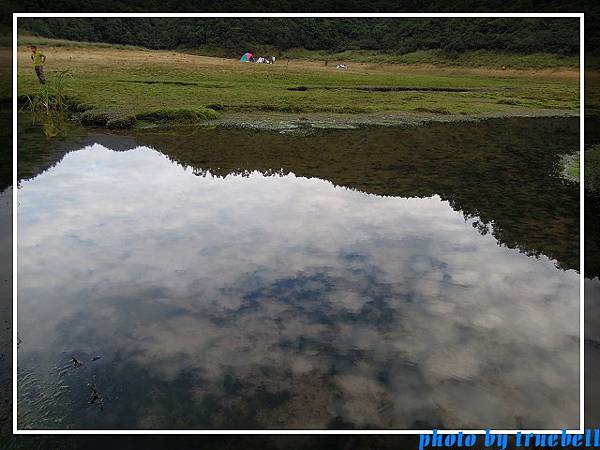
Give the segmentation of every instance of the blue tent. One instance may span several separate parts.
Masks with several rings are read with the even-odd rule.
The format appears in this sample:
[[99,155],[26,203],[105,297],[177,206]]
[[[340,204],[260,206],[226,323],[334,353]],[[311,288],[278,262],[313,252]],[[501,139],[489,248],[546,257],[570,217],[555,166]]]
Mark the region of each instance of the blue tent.
[[254,61],[253,54],[249,52],[247,52],[240,58],[240,62],[252,62]]

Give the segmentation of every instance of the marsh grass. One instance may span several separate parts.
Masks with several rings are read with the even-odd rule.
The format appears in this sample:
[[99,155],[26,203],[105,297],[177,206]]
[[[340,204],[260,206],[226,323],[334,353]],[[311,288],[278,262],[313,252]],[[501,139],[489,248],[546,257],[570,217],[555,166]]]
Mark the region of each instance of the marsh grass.
[[67,84],[66,79],[72,75],[69,70],[60,71],[48,74],[46,83],[38,87],[37,91],[25,96],[23,101],[21,110],[25,110],[32,113],[32,122],[41,125],[44,133],[47,138],[53,138],[64,134],[66,120],[65,114],[70,105],[69,101],[65,93],[65,89]]
[[37,91],[29,95],[25,95],[25,100],[22,109],[37,113],[44,112],[64,112],[68,107],[68,101],[65,92],[66,82],[66,78],[73,76],[70,70],[64,70],[52,73],[47,78],[47,82],[39,87]]

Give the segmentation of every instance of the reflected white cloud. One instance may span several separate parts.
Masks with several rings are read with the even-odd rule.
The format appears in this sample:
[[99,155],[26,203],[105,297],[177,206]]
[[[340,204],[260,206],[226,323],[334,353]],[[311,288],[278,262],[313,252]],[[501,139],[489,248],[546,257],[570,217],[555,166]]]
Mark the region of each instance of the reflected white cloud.
[[[97,145],[67,155],[59,165],[23,185],[19,193],[19,328],[28,340],[19,356],[22,367],[50,368],[63,348],[115,356],[114,374],[140,367],[154,379],[173,384],[188,372],[187,389],[195,403],[215,398],[214,423],[190,422],[190,426],[228,425],[231,411],[259,402],[258,425],[269,427],[324,427],[342,423],[362,427],[409,428],[425,424],[462,428],[556,428],[578,426],[579,381],[579,297],[577,272],[559,270],[545,257],[535,259],[498,245],[492,236],[481,236],[462,215],[437,197],[412,199],[374,196],[337,187],[323,180],[281,176],[198,177],[147,147],[118,153]],[[152,425],[139,414],[139,426],[162,426],[170,411],[154,409]],[[223,386],[231,376],[240,390]],[[264,400],[264,392],[276,395],[278,400]]]

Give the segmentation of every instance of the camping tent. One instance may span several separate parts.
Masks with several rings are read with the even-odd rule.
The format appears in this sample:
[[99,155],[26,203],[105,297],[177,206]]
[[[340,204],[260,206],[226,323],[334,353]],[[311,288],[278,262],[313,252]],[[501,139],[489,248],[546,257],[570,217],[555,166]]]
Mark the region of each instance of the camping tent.
[[240,62],[253,62],[253,54],[249,52],[247,52],[240,58]]

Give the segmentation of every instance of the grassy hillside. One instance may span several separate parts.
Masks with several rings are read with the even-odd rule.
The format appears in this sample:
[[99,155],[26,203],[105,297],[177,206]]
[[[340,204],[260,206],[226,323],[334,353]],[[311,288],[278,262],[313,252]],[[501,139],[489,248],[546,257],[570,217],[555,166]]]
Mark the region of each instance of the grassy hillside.
[[[281,59],[299,59],[325,62],[334,64],[338,62],[348,63],[355,62],[379,64],[428,65],[451,67],[507,69],[576,69],[579,65],[579,57],[540,53],[523,55],[493,51],[482,50],[450,55],[440,50],[422,50],[399,55],[383,51],[363,50],[349,50],[337,52],[331,52],[298,48],[281,51],[269,46],[254,46],[256,53],[262,55],[274,55]],[[238,55],[229,49],[214,47],[201,47],[193,49],[178,49],[181,51],[199,55],[232,58]],[[595,67],[599,67],[600,61],[592,57],[591,61]]]
[[[579,65],[579,58],[577,54],[569,56],[545,53],[520,54],[497,51],[483,50],[472,51],[454,54],[449,54],[440,50],[422,50],[401,54],[395,54],[383,51],[367,50],[350,50],[335,52],[320,50],[309,50],[301,48],[293,48],[282,51],[270,46],[255,46],[254,51],[258,54],[275,55],[281,59],[300,59],[332,63],[341,62],[354,62],[382,64],[435,65],[453,67],[476,67],[500,69],[504,67],[510,69],[552,69],[565,68],[576,69]],[[128,45],[66,40],[29,35],[19,35],[18,40],[18,46],[35,45],[42,46],[84,48],[143,49],[142,47]],[[240,56],[238,52],[222,47],[201,46],[196,48],[181,48],[177,50],[203,56],[211,56],[227,58],[235,58]]]
[[64,47],[69,48],[95,48],[116,49],[143,50],[142,47],[137,46],[114,44],[98,42],[74,41],[63,39],[58,39],[32,35],[19,35],[17,39],[17,46],[22,47],[32,45],[48,47],[55,47],[60,48]]

